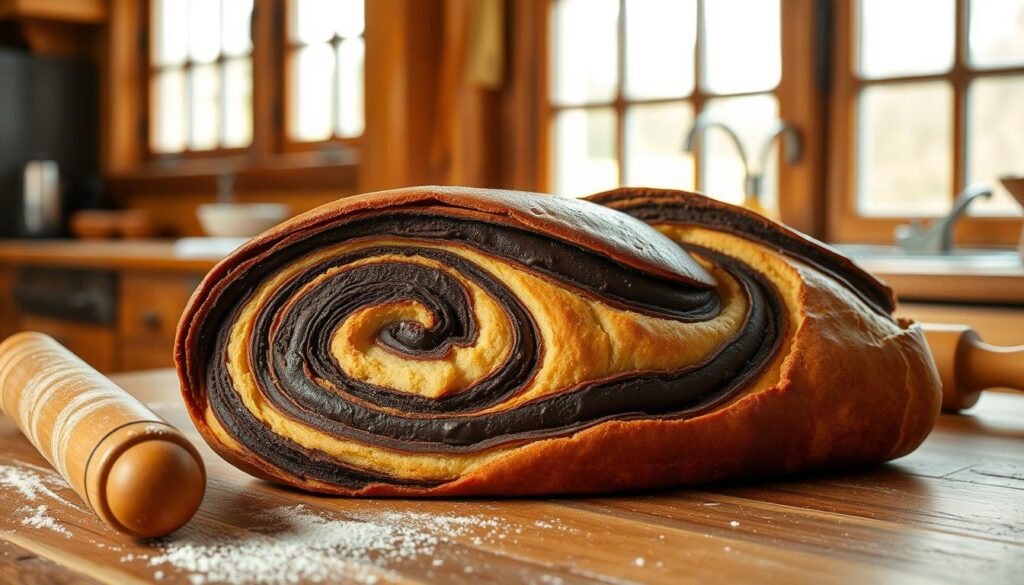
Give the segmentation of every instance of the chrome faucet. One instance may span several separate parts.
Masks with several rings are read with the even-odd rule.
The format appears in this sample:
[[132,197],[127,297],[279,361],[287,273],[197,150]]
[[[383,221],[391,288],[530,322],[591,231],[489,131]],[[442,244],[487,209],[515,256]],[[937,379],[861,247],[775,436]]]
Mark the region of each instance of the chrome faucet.
[[753,199],[759,202],[763,193],[764,174],[773,143],[781,136],[785,136],[785,161],[790,164],[800,159],[802,147],[799,133],[795,127],[782,120],[776,120],[771,131],[762,146],[756,171],[751,170],[752,166],[741,140],[733,128],[705,112],[698,116],[685,139],[683,147],[684,152],[692,152],[698,135],[707,129],[719,128],[730,138],[736,149],[744,172],[744,194],[747,199]]
[[900,248],[909,252],[949,254],[954,249],[953,232],[956,224],[972,203],[979,198],[991,198],[993,191],[988,185],[979,183],[968,186],[958,194],[949,213],[944,217],[932,221],[927,227],[923,226],[920,220],[914,220],[910,223],[897,226],[894,234],[896,245]]

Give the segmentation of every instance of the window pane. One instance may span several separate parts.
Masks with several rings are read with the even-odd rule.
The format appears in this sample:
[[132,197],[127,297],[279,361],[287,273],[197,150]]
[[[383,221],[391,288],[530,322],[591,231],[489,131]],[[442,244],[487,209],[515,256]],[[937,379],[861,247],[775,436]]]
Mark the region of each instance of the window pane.
[[252,140],[252,113],[251,109],[252,97],[252,67],[251,60],[247,58],[227,60],[224,65],[224,130],[221,144],[226,147],[241,147],[248,146]]
[[968,211],[991,215],[1021,215],[1021,208],[998,181],[999,176],[1024,174],[1024,76],[979,78],[971,84],[968,96],[967,179],[969,183],[984,181],[994,188],[994,197],[989,200],[978,200]]
[[343,38],[354,38],[362,35],[365,27],[364,16],[364,0],[337,0],[337,20],[336,31],[337,35]]
[[155,0],[153,4],[153,18],[152,27],[153,31],[152,58],[153,63],[157,65],[173,65],[182,64],[186,60],[188,49],[187,41],[188,9],[188,2],[179,0]]
[[[750,161],[752,172],[761,172],[760,154],[764,144],[778,116],[778,103],[774,95],[764,95],[711,99],[704,110],[715,120],[723,122],[736,132]],[[705,130],[701,138],[702,168],[702,191],[710,196],[733,203],[743,202],[745,175],[742,160],[729,136],[716,127]],[[764,170],[765,176],[761,203],[768,209],[777,208],[777,146],[773,146]]]
[[694,74],[693,70],[696,35],[696,0],[626,0],[626,71],[626,93],[633,98],[651,98],[682,97],[690,94],[694,86]]
[[364,110],[363,103],[364,89],[363,85],[364,57],[365,52],[363,39],[358,38],[343,41],[338,45],[337,56],[338,67],[337,110],[338,115],[336,132],[338,136],[345,138],[358,136],[362,134],[364,129]]
[[290,23],[290,37],[294,42],[302,44],[316,44],[326,42],[333,38],[336,26],[339,21],[337,9],[339,5],[333,0],[293,0],[289,3],[291,8]]
[[303,141],[327,140],[332,135],[333,117],[332,110],[335,56],[332,45],[325,43],[298,49],[292,52],[291,75],[291,97],[289,129],[292,138]]
[[190,0],[189,7],[188,32],[190,57],[193,61],[205,63],[215,61],[220,52],[221,43],[220,30],[221,4],[219,0]]
[[693,107],[687,102],[674,103],[631,106],[627,111],[625,122],[625,183],[636,186],[661,187],[681,189],[694,189],[694,158],[682,150],[685,135],[693,122]]
[[955,0],[860,0],[859,71],[862,76],[872,78],[927,74],[948,71],[953,65],[956,16]]
[[1010,66],[1024,64],[1024,0],[972,0],[969,9],[969,58],[973,65],[985,67]]
[[159,153],[182,152],[186,145],[186,94],[185,72],[180,69],[169,69],[157,73],[153,79],[151,91],[152,106],[154,114],[150,118],[151,149]]
[[223,52],[228,55],[237,56],[248,54],[251,50],[251,20],[253,5],[253,0],[223,0],[222,43]]
[[578,197],[616,187],[618,183],[618,164],[616,158],[616,117],[613,109],[609,108],[563,110],[556,115],[554,126],[554,182],[556,194]]
[[858,114],[858,162],[857,201],[859,211],[867,215],[923,216],[944,214],[949,209],[952,198],[951,173],[951,149],[952,91],[947,83],[938,81],[869,86],[861,93]]
[[777,86],[781,78],[780,7],[779,0],[716,0],[704,2],[704,57],[702,86],[710,92],[723,94],[769,90]]
[[220,112],[219,94],[220,90],[220,80],[219,69],[216,64],[205,64],[191,67],[189,85],[190,95],[190,134],[189,145],[192,150],[207,150],[215,148],[219,142]]
[[619,4],[618,0],[559,0],[554,4],[551,43],[554,59],[551,82],[553,101],[560,104],[576,104],[609,102],[614,99],[617,87],[618,53],[617,41]]

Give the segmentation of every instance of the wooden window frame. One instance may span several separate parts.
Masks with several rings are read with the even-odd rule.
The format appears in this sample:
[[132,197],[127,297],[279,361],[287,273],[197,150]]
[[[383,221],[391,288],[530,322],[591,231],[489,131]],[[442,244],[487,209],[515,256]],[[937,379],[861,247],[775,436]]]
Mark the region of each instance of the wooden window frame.
[[[947,73],[864,80],[857,75],[856,66],[858,18],[857,0],[836,0],[833,73],[829,149],[830,153],[828,231],[831,241],[892,244],[895,227],[910,222],[910,217],[874,217],[860,215],[857,211],[857,97],[862,88],[869,85],[915,81],[941,80],[949,82],[953,93],[953,121],[950,160],[953,165],[950,199],[965,186],[966,158],[967,90],[972,80],[985,77],[1024,74],[1024,66],[975,70],[969,65],[967,52],[968,0],[956,0],[956,25],[953,68]],[[1012,245],[1020,238],[1021,218],[966,216],[957,225],[956,236],[958,243],[973,245]]]
[[[826,98],[823,88],[822,65],[818,56],[822,50],[821,18],[824,13],[818,0],[783,0],[780,5],[782,75],[779,83],[773,90],[730,94],[712,94],[702,89],[700,81],[702,54],[699,29],[694,56],[695,85],[692,94],[682,98],[623,100],[623,67],[624,19],[620,18],[617,43],[619,54],[619,83],[614,101],[608,104],[577,106],[554,105],[550,98],[550,72],[553,54],[550,46],[551,16],[555,0],[534,0],[540,5],[535,14],[540,60],[538,64],[535,100],[537,112],[536,184],[540,190],[550,191],[553,185],[552,148],[553,125],[558,111],[565,109],[596,107],[613,107],[617,117],[616,157],[620,165],[620,180],[623,172],[625,110],[627,105],[690,102],[697,117],[709,99],[771,94],[776,97],[779,117],[795,125],[801,136],[803,155],[794,163],[786,163],[779,157],[778,177],[779,215],[790,226],[819,237],[824,237],[825,203],[821,195],[825,186],[824,130]],[[701,140],[694,151],[695,190],[699,191],[703,180],[701,169]],[[698,28],[703,26],[702,3],[697,1]]]
[[[147,122],[152,120],[153,98],[152,89],[154,80],[159,73],[176,67],[153,65],[153,15],[152,10],[153,0],[140,0],[141,7],[139,11],[141,35],[139,41],[141,86],[140,92],[142,115]],[[191,129],[187,127],[185,149],[179,152],[157,152],[153,148],[151,123],[140,124],[141,143],[145,158],[151,160],[170,160],[196,158],[220,158],[247,153],[255,140],[255,99],[253,99],[253,140],[248,146],[234,147],[224,147],[219,145],[215,148],[200,150],[192,150],[188,143]],[[191,56],[186,55],[185,61],[179,66],[185,73],[187,79],[192,68],[198,65],[214,65],[220,71],[225,61],[240,58],[227,56],[220,50],[216,59],[208,63],[200,63],[192,60]],[[254,29],[253,34],[253,49],[244,57],[249,59],[255,72],[255,49],[257,41]],[[223,111],[220,111],[221,123],[223,123]],[[192,96],[186,95],[186,100],[190,100]],[[191,116],[191,102],[188,106]],[[190,118],[186,123],[191,124]]]
[[[187,192],[209,192],[215,187],[216,177],[226,171],[236,173],[238,190],[275,188],[286,189],[356,188],[359,183],[362,152],[347,151],[341,154],[322,150],[290,150],[285,146],[283,46],[286,30],[280,25],[286,13],[286,0],[255,0],[252,24],[253,48],[251,55],[253,70],[260,73],[253,76],[253,139],[248,147],[176,153],[152,153],[149,138],[149,0],[110,0],[110,12],[101,69],[104,78],[102,102],[103,132],[101,138],[103,170],[115,199],[137,193],[167,194]],[[373,2],[367,2],[367,22],[386,23],[388,18],[405,17],[405,11],[390,5],[378,8]],[[379,44],[396,43],[396,36],[409,34],[406,30],[394,31],[381,30]],[[389,123],[375,111],[375,125],[385,134]],[[408,59],[405,54],[380,59]]]
[[[361,145],[363,135],[355,137],[341,137],[336,134],[336,128],[332,128],[332,136],[324,140],[302,141],[290,139],[288,129],[288,114],[291,110],[292,90],[292,73],[289,61],[292,54],[303,47],[311,46],[295,42],[291,38],[293,12],[290,7],[291,0],[276,0],[282,13],[276,20],[284,25],[277,28],[278,42],[281,49],[278,53],[280,57],[278,65],[281,76],[281,82],[279,86],[281,110],[279,124],[280,135],[278,139],[281,150],[287,152],[307,152],[311,151],[336,152],[341,148],[350,148],[358,151]],[[332,92],[332,114],[337,117],[337,79],[333,79],[335,83]],[[326,44],[330,44],[336,56],[339,44],[345,40],[336,34]],[[366,28],[360,37],[365,42]],[[336,126],[337,120],[332,118],[332,124]],[[369,4],[373,0],[364,0]],[[364,95],[366,85],[364,77]],[[335,72],[337,76],[337,62]]]

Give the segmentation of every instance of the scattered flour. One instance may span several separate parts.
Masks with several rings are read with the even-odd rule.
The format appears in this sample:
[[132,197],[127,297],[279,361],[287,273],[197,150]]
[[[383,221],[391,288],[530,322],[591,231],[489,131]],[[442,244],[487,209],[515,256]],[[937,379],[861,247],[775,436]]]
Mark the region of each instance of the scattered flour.
[[740,522],[736,520],[733,520],[729,523],[731,527],[735,528],[740,526]]
[[[457,537],[467,537],[474,544],[499,542],[512,528],[500,519],[481,515],[437,515],[404,511],[364,513],[340,518],[312,511],[300,505],[275,508],[259,514],[253,525],[263,528],[242,532],[236,529],[187,526],[171,537],[154,541],[157,552],[127,556],[121,560],[142,560],[158,571],[152,576],[165,575],[171,570],[189,573],[192,585],[223,582],[231,583],[286,584],[300,581],[333,582],[344,579],[367,584],[402,579],[384,567],[412,563],[427,563],[434,568],[444,565],[444,561],[434,557],[442,546]],[[555,529],[567,529],[555,520],[544,523]],[[470,575],[477,569],[466,564],[461,570]]]
[[19,465],[0,465],[0,488],[17,493],[22,499],[33,504],[17,508],[17,513],[22,514],[21,525],[41,529],[51,530],[68,538],[72,538],[72,533],[56,519],[49,515],[50,505],[37,503],[44,499],[53,504],[81,509],[81,507],[58,494],[54,489],[68,489],[67,483],[55,472],[27,464]]
[[[310,510],[302,505],[276,507],[255,514],[249,530],[223,525],[191,523],[169,537],[149,541],[152,551],[123,554],[121,562],[142,562],[152,569],[152,580],[161,581],[176,573],[184,573],[192,585],[219,583],[273,585],[300,582],[329,582],[348,581],[367,585],[404,580],[402,576],[386,568],[420,564],[436,568],[450,563],[436,557],[443,547],[457,538],[476,547],[516,540],[525,525],[482,514],[444,515],[403,511],[352,513],[348,517]],[[20,497],[27,504],[17,509],[23,526],[56,532],[70,539],[73,534],[49,513],[61,507],[85,508],[58,493],[69,489],[65,481],[54,471],[27,464],[0,465],[0,496]],[[538,529],[577,533],[556,518],[544,518],[530,523]],[[542,574],[540,583],[561,584],[561,578]],[[478,568],[465,563],[460,570],[468,576],[477,572]],[[97,543],[98,548],[120,552],[121,547]]]
[[33,508],[28,506],[17,509],[19,513],[31,514],[22,519],[21,524],[24,525],[42,529],[48,529],[63,535],[66,538],[71,538],[72,534],[54,518],[48,515],[48,505],[40,505]]
[[39,471],[26,466],[0,465],[0,487],[16,489],[28,501],[37,501],[41,496],[64,502],[67,501],[52,490],[49,486],[66,487],[66,483],[60,476],[53,472],[40,469]]

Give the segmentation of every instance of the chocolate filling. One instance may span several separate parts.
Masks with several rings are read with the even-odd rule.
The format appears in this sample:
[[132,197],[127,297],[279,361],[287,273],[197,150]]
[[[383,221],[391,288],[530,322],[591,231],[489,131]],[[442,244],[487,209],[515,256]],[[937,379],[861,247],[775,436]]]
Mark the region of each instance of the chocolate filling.
[[839,281],[880,314],[890,317],[896,307],[890,291],[875,278],[848,259],[812,238],[789,231],[751,212],[729,206],[702,196],[679,192],[664,192],[652,189],[626,188],[592,196],[588,199],[608,206],[652,224],[667,223],[695,225],[729,233],[755,242],[811,265]]
[[[781,300],[771,284],[736,260],[705,250],[698,251],[725,267],[739,280],[751,305],[740,334],[703,363],[670,373],[632,373],[584,385],[504,411],[480,415],[452,413],[485,407],[507,399],[527,383],[538,363],[536,331],[531,319],[510,293],[463,259],[435,249],[378,248],[335,259],[312,268],[286,286],[263,308],[255,326],[249,352],[259,387],[278,410],[302,424],[335,436],[404,451],[419,452],[474,452],[502,444],[570,434],[606,420],[690,416],[728,399],[763,368],[778,346],[784,324]],[[313,288],[281,314],[284,301],[324,270],[382,254],[415,255],[436,259],[485,288],[505,309],[516,331],[514,348],[504,366],[466,392],[435,400],[403,394],[348,378],[327,352],[329,338],[343,320],[360,307],[414,298],[438,316],[429,336],[446,329],[454,336],[424,349],[431,353],[470,340],[473,328],[464,293],[455,294],[451,277],[429,266],[400,262],[366,265],[341,271]],[[221,359],[210,366],[208,384],[210,402],[226,429],[261,457],[297,475],[357,488],[375,481],[404,482],[348,468],[272,434],[245,409],[231,386]],[[218,337],[216,355],[224,355],[227,336],[226,327]],[[329,380],[340,392],[325,391],[314,378]],[[382,413],[369,405],[400,409],[403,414]],[[412,354],[417,349],[403,344],[395,349]]]
[[[740,260],[692,245],[685,248],[714,262],[737,279],[750,306],[740,331],[705,361],[674,372],[631,372],[585,384],[505,410],[478,413],[518,395],[535,375],[545,351],[535,323],[515,294],[486,270],[451,252],[415,244],[419,242],[457,243],[521,265],[537,275],[617,307],[685,322],[704,321],[715,317],[722,307],[716,291],[699,282],[683,283],[648,274],[562,240],[502,224],[448,217],[433,209],[428,213],[399,210],[331,223],[289,234],[236,264],[222,283],[210,286],[188,353],[195,373],[205,372],[205,395],[222,426],[257,457],[290,473],[353,489],[377,482],[425,487],[441,482],[417,482],[343,465],[324,453],[306,448],[272,432],[243,405],[226,367],[228,336],[241,308],[265,279],[312,252],[343,242],[398,237],[415,240],[408,245],[373,247],[318,262],[276,289],[256,317],[247,350],[258,389],[274,408],[300,426],[318,429],[326,434],[399,451],[425,453],[474,453],[494,447],[571,434],[608,420],[679,419],[705,412],[732,398],[763,371],[777,351],[786,330],[785,308],[776,286]],[[474,344],[478,333],[471,301],[463,285],[446,271],[412,261],[412,256],[433,259],[483,289],[500,306],[512,325],[512,346],[505,361],[465,391],[434,399],[395,391],[348,377],[330,352],[330,341],[347,318],[360,309],[396,302],[418,301],[434,316],[432,326],[404,320],[382,329],[375,343],[407,359],[433,359],[448,355],[454,347]],[[630,206],[625,196],[604,198],[636,217],[652,222],[696,223],[744,236],[800,258],[840,278],[876,306],[885,300],[885,288],[862,278],[820,249],[722,207],[672,204],[668,198]],[[400,257],[385,261],[354,264],[384,255]],[[192,384],[198,400],[203,385]]]

